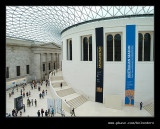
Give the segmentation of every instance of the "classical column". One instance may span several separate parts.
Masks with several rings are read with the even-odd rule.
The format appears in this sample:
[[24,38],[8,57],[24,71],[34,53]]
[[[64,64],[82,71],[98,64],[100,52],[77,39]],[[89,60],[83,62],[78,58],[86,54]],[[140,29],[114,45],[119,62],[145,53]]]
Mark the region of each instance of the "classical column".
[[62,68],[62,53],[59,53],[59,68]]
[[54,53],[54,61],[55,69],[55,71],[57,66],[56,65],[56,53]]
[[41,78],[41,72],[40,68],[41,70],[40,66],[41,68],[40,63],[40,54],[38,53],[34,53],[34,56],[33,67],[34,65],[33,69],[34,75],[34,79],[39,81]]
[[48,60],[49,56],[49,53],[46,53],[46,73],[48,77],[49,73],[49,58]]
[[57,65],[57,69],[59,69],[59,55],[58,52],[56,57],[58,58],[56,59]]
[[43,58],[42,60],[43,56],[43,53],[40,53],[40,65],[41,77],[41,81],[43,78],[43,62],[42,64]]
[[54,53],[51,53],[51,69],[53,72],[54,68]]

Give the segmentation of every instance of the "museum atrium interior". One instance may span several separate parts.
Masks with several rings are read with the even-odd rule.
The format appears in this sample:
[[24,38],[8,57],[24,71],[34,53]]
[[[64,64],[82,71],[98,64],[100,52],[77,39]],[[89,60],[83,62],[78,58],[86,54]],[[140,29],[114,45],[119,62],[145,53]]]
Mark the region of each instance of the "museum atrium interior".
[[[130,117],[141,116],[154,117],[154,6],[6,6],[6,116],[31,117],[38,117],[38,109],[40,112],[40,117],[74,117],[72,116],[81,117],[108,117],[112,116],[115,117],[119,116],[124,117],[128,116]],[[44,116],[42,110],[44,110]]]

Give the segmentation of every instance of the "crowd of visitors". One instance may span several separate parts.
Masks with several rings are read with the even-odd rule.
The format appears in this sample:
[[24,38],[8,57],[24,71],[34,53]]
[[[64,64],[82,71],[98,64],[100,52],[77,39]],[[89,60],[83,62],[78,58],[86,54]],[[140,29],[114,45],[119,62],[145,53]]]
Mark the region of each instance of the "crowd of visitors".
[[[40,111],[39,109],[37,113],[38,117],[42,116],[43,118],[43,113],[44,113],[46,114],[44,114],[46,118],[47,117],[50,116],[48,117],[53,117],[55,113],[54,109],[52,107],[51,111],[49,107],[47,111],[46,109],[45,112],[44,112],[43,107]],[[65,116],[64,113],[64,109],[63,112],[63,118]]]
[[[37,105],[37,99],[33,99],[31,95],[31,91],[34,90],[34,89],[38,89],[38,92],[41,91],[41,90],[43,86],[43,83],[46,87],[49,86],[49,81],[47,80],[41,80],[38,82],[35,80],[34,79],[30,85],[28,85],[29,86],[31,87],[31,90],[28,90],[27,83],[26,85],[26,83],[25,83],[18,87],[17,85],[11,89],[11,92],[9,92],[9,97],[10,99],[13,94],[14,96],[15,90],[16,89],[18,93],[18,89],[20,89],[19,92],[20,90],[20,95],[24,97],[23,98],[27,97],[26,100],[27,100],[26,102],[27,108],[34,106],[36,107]],[[46,110],[44,110],[43,108],[37,112],[38,117],[42,116],[42,117],[46,116],[44,117],[54,117],[55,113],[55,112],[54,108],[50,108]],[[22,111],[23,111],[24,114],[26,112],[26,108],[24,100],[23,103],[23,109],[18,111],[15,107],[12,111],[12,113],[9,113],[8,117],[15,117],[19,116],[22,117]],[[47,94],[47,89],[43,89],[40,93],[39,95],[40,99],[45,97]],[[62,117],[65,117],[65,113],[63,109],[61,112]],[[55,72],[52,72],[52,76],[54,74],[55,76]],[[62,82],[61,84],[61,89],[62,87]]]
[[[36,108],[37,104],[37,99],[36,99],[31,98],[30,100],[31,95],[31,91],[30,90],[26,91],[28,90],[25,90],[29,88],[26,88],[27,84],[25,83],[21,85],[20,88],[21,88],[20,91],[20,95],[24,97],[23,98],[27,97],[27,107],[35,106]],[[39,92],[41,87],[38,85],[41,85],[42,86],[44,81],[45,82],[46,82],[46,86],[47,86],[49,81],[47,80],[45,81],[41,80],[43,81],[36,82],[36,80],[33,80],[31,84],[30,83],[31,89],[31,90],[36,89],[37,89],[37,85],[38,86],[38,90]],[[13,94],[14,96],[14,91],[17,86],[17,91],[18,93],[18,88],[17,84],[15,88],[14,86],[11,90],[11,92],[9,92],[9,97],[10,99]],[[7,115],[9,116],[16,117],[18,113],[18,110],[17,109],[13,109],[11,114],[13,115]],[[47,95],[47,90],[48,89],[42,91],[42,97],[44,98],[45,95]],[[23,111],[26,112],[26,108],[24,103],[23,106]],[[22,112],[20,109],[19,114],[19,116],[22,116]]]

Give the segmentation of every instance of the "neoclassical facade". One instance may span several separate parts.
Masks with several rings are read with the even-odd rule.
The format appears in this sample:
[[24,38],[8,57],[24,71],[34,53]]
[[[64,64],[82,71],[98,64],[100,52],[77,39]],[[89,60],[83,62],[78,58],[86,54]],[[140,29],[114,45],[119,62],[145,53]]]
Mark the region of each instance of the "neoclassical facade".
[[22,40],[12,39],[7,38],[6,41],[6,88],[20,83],[24,81],[31,82],[29,81],[34,80],[36,79],[37,81],[42,80],[48,79],[49,72],[61,68],[61,46],[56,45],[55,43],[51,43],[39,44],[38,45],[31,41],[26,41]]

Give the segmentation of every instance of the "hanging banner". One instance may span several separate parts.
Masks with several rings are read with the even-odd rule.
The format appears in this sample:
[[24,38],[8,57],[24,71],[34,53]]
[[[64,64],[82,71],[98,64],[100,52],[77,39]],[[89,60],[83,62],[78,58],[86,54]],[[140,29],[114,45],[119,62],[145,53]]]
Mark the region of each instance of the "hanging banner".
[[48,109],[50,109],[51,112],[52,108],[55,110],[55,104],[54,99],[51,99],[47,98],[47,105]]
[[61,115],[62,107],[62,101],[59,97],[57,100],[56,98],[56,105],[57,113],[60,113]]
[[134,106],[134,95],[135,79],[135,27],[137,26],[133,25],[126,25],[126,80],[125,95],[125,105],[132,106]]
[[103,27],[99,28],[96,28],[95,32],[96,30],[96,97],[95,101],[98,102],[103,103]]

